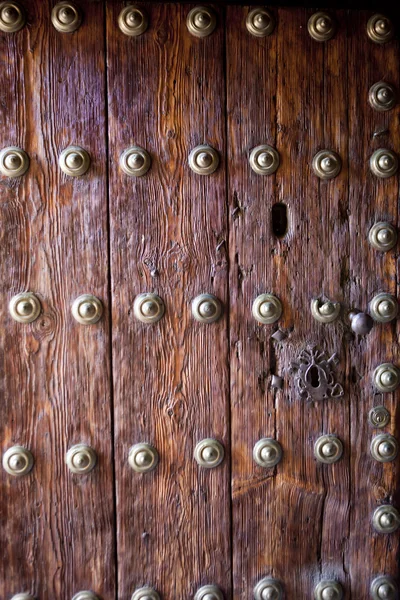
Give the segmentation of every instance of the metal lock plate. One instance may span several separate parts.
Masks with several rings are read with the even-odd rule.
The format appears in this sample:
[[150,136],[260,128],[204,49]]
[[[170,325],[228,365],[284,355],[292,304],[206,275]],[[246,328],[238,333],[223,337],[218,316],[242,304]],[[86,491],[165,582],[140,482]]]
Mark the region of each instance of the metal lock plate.
[[344,395],[344,391],[342,387],[335,379],[334,367],[338,364],[339,360],[336,353],[332,355],[329,359],[324,351],[319,351],[314,345],[309,348],[302,350],[296,362],[292,362],[289,373],[293,375],[300,397],[306,400],[321,400],[329,398],[339,398]]

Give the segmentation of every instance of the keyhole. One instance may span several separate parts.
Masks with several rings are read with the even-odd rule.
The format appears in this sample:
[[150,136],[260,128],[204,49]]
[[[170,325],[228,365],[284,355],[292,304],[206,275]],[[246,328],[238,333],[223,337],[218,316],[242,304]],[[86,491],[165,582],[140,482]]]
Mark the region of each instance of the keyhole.
[[279,238],[283,238],[287,233],[288,225],[287,206],[282,203],[277,203],[272,206],[272,226],[274,235]]
[[317,388],[319,387],[320,383],[319,371],[317,367],[313,365],[310,369],[310,382],[312,387]]

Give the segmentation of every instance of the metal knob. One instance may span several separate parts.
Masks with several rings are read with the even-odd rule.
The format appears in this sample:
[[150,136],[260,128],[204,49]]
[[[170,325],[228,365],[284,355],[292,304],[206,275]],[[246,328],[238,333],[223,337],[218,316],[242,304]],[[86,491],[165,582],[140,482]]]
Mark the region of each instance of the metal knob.
[[90,591],[81,591],[79,592],[73,596],[72,600],[99,600],[99,597],[94,593]]
[[128,459],[129,464],[134,471],[140,473],[146,473],[154,469],[157,465],[159,461],[159,456],[157,450],[151,445],[147,443],[138,443],[130,448]]
[[216,13],[209,7],[199,6],[194,8],[188,13],[186,23],[189,32],[194,36],[201,38],[209,36],[216,28],[217,20]]
[[265,37],[271,35],[275,27],[275,20],[273,16],[270,12],[263,8],[259,7],[249,11],[249,12],[246,18],[246,28],[250,34],[256,37]]
[[221,443],[214,439],[210,438],[206,438],[198,443],[195,448],[194,455],[196,462],[201,466],[207,468],[212,468],[216,467],[223,461],[224,457],[224,449]]
[[82,20],[82,15],[80,9],[74,4],[70,2],[64,1],[55,5],[51,14],[51,21],[56,30],[62,33],[71,33],[75,31],[80,27]]
[[314,596],[315,600],[342,600],[343,596],[343,589],[340,583],[336,581],[330,580],[319,582],[315,588],[314,592]]
[[123,34],[133,37],[142,35],[148,28],[148,16],[142,7],[128,5],[120,13],[118,19],[118,25]]
[[225,600],[222,592],[217,586],[213,585],[205,585],[198,589],[195,595],[194,600]]
[[313,318],[320,322],[325,324],[330,323],[336,320],[340,313],[341,306],[339,302],[326,301],[322,303],[319,299],[313,299],[311,302],[311,311]]
[[382,252],[386,252],[392,249],[397,243],[397,232],[394,226],[389,223],[385,222],[379,222],[374,224],[369,233],[369,242],[373,248],[377,250]]
[[192,302],[192,314],[195,319],[199,322],[204,323],[211,323],[217,321],[220,317],[222,312],[222,308],[221,303],[218,298],[210,294],[201,294],[195,298]]
[[35,600],[35,597],[32,595],[28,593],[18,593],[11,598],[11,600]]
[[396,508],[391,505],[381,505],[375,509],[373,514],[372,523],[374,528],[376,532],[385,534],[389,534],[394,532],[398,530],[400,526],[400,514]]
[[318,12],[313,14],[310,18],[308,22],[308,31],[310,36],[315,40],[321,42],[328,41],[335,35],[337,26],[334,20],[331,15],[325,12]]
[[271,324],[277,321],[281,317],[282,311],[282,305],[279,299],[275,296],[271,294],[260,294],[254,301],[252,307],[252,312],[253,316],[259,323],[264,324]]
[[368,20],[367,27],[367,32],[368,36],[372,41],[376,43],[383,44],[389,42],[394,36],[394,27],[391,21],[385,16],[381,14],[375,14]]
[[149,170],[151,166],[151,158],[149,154],[145,149],[138,146],[134,146],[125,150],[121,155],[119,163],[120,167],[123,171],[126,174],[133,177],[140,177],[146,174]]
[[134,317],[143,323],[148,324],[156,323],[163,317],[165,310],[164,302],[159,296],[153,293],[143,293],[136,296],[133,307]]
[[398,168],[398,157],[393,151],[386,149],[381,148],[375,151],[372,155],[370,159],[370,169],[374,175],[380,178],[388,178],[392,176],[397,172]]
[[11,178],[19,177],[25,174],[29,167],[30,162],[27,153],[23,150],[14,146],[4,148],[0,152],[0,173],[6,177]]
[[280,161],[279,153],[273,147],[264,144],[253,148],[250,154],[249,161],[251,167],[254,172],[260,175],[270,175],[277,171]]
[[276,465],[281,461],[282,457],[282,450],[281,446],[278,441],[272,438],[263,438],[257,441],[253,449],[253,458],[256,463],[260,466],[266,468],[270,468]]
[[383,406],[373,407],[369,412],[369,416],[368,417],[370,425],[375,428],[382,428],[387,426],[390,422],[390,414],[388,410]]
[[97,457],[95,451],[91,447],[84,444],[79,444],[71,447],[66,454],[65,461],[69,470],[75,474],[83,475],[88,473],[93,470],[97,462]]
[[33,467],[34,463],[34,459],[32,453],[26,448],[19,446],[13,446],[4,453],[2,463],[4,470],[9,474],[16,477],[25,475],[29,473]]
[[370,309],[371,315],[375,321],[383,323],[389,322],[397,318],[398,312],[398,303],[397,299],[393,296],[389,294],[385,293],[378,293],[372,300],[370,304]]
[[220,163],[218,151],[207,145],[201,145],[194,148],[189,155],[189,166],[194,173],[201,175],[209,175],[216,171]]
[[341,441],[337,436],[331,435],[323,435],[316,440],[314,447],[314,453],[315,457],[319,462],[327,464],[332,464],[338,462],[341,458],[343,454],[343,445]]
[[379,112],[383,112],[393,109],[397,102],[397,96],[395,88],[391,85],[383,81],[379,81],[371,86],[368,95],[368,100],[371,107]]
[[331,179],[335,177],[340,173],[342,165],[341,159],[339,155],[335,152],[330,150],[321,150],[315,155],[313,159],[312,166],[314,172],[319,178],[324,179]]
[[133,596],[132,594],[131,600],[160,600],[160,596],[156,590],[150,587],[143,587],[134,591]]
[[376,578],[372,581],[370,589],[371,599],[374,600],[397,600],[399,591],[398,586],[394,579],[388,576],[384,575]]
[[390,363],[383,363],[375,369],[373,377],[374,383],[377,389],[383,393],[392,392],[398,388],[400,381],[400,370],[394,365]]
[[88,294],[83,294],[74,301],[71,308],[72,314],[76,321],[84,325],[89,325],[97,323],[101,319],[103,312],[103,306],[101,301],[95,296]]
[[393,461],[397,457],[398,453],[398,443],[396,439],[392,435],[388,434],[381,434],[372,439],[370,449],[372,457],[379,462],[385,463]]
[[26,17],[24,9],[19,3],[15,2],[6,1],[0,3],[0,31],[8,33],[13,33],[18,31],[22,29],[26,22]]
[[84,149],[78,146],[70,146],[62,151],[59,158],[59,165],[61,169],[66,175],[76,177],[83,176],[89,169],[91,161],[88,152]]
[[351,323],[351,327],[354,333],[361,335],[365,335],[369,333],[373,327],[374,321],[371,316],[365,313],[361,312],[356,312],[354,311],[349,314],[349,318]]
[[256,585],[253,591],[254,597],[255,600],[281,600],[283,597],[283,590],[282,585],[278,579],[268,577],[259,581]]
[[30,292],[24,292],[19,294],[18,294],[11,299],[9,303],[9,313],[14,320],[20,323],[30,323],[36,320],[39,316],[41,312],[41,304],[39,298],[34,294]]

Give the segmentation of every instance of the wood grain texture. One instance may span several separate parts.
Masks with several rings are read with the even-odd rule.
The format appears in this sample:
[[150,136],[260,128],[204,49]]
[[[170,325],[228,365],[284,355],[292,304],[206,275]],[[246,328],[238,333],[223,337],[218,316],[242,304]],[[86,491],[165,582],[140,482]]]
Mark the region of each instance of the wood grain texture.
[[[2,452],[15,443],[31,448],[36,464],[28,476],[17,479],[0,472],[0,596],[7,599],[19,592],[29,591],[41,600],[70,598],[81,589],[94,589],[103,600],[114,599],[114,536],[109,347],[105,114],[104,23],[103,3],[81,2],[85,17],[82,27],[72,35],[59,34],[51,25],[50,16],[53,3],[36,0],[24,3],[28,14],[28,25],[18,34],[0,34],[1,85],[0,90],[0,146],[18,145],[27,151],[31,159],[30,171],[18,180],[1,179],[0,212],[0,265],[2,353],[0,363],[0,384],[1,406],[0,435]],[[69,144],[79,144],[88,150],[92,158],[92,166],[87,176],[74,180],[63,175],[58,167],[58,154]],[[11,296],[25,290],[37,293],[44,311],[32,325],[16,324],[8,314],[7,305]],[[93,293],[105,303],[105,316],[97,326],[81,326],[71,316],[71,303],[81,293]],[[97,451],[98,465],[91,474],[81,477],[70,474],[63,460],[67,449],[77,443],[87,443]]]

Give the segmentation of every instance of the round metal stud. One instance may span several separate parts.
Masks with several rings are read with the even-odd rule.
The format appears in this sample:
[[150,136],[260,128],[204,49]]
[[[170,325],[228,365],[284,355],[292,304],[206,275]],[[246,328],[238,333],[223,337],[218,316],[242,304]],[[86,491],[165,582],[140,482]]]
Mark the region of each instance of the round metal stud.
[[397,457],[399,448],[397,440],[392,435],[388,434],[381,434],[372,439],[370,449],[372,457],[379,462],[391,462]]
[[253,148],[250,154],[249,161],[251,167],[254,172],[260,175],[271,175],[278,169],[280,162],[279,154],[276,149],[268,145],[260,145],[254,148]]
[[88,294],[83,294],[74,301],[71,308],[72,314],[76,321],[84,325],[89,325],[97,323],[101,319],[103,312],[103,306],[101,301],[95,296]]
[[9,305],[9,311],[12,318],[19,323],[31,323],[37,319],[41,312],[41,303],[37,296],[30,292],[24,292],[19,294],[18,294],[11,299]]
[[99,597],[94,593],[90,591],[81,591],[79,592],[73,596],[72,600],[99,600]]
[[386,576],[380,576],[376,578],[372,581],[370,589],[371,599],[374,600],[397,600],[399,591],[398,586],[394,579],[390,577],[385,575]]
[[2,462],[4,470],[9,474],[16,477],[25,475],[29,473],[33,467],[34,463],[34,459],[32,453],[27,449],[20,446],[13,446],[4,453]]
[[129,464],[134,471],[140,473],[146,473],[154,469],[157,465],[159,461],[159,456],[157,450],[151,445],[147,443],[138,443],[131,447],[129,452],[128,461]]
[[151,167],[151,158],[148,152],[144,149],[138,146],[134,146],[125,150],[121,155],[119,163],[122,170],[128,175],[134,177],[139,177],[145,175]]
[[255,600],[281,600],[283,597],[283,589],[281,584],[279,580],[272,578],[267,577],[259,581],[256,585],[253,591],[254,597]]
[[95,451],[89,446],[83,444],[79,444],[71,447],[67,452],[65,459],[68,468],[72,473],[82,475],[86,474],[93,470],[97,462],[97,457]]
[[66,175],[76,177],[84,175],[88,170],[90,166],[90,157],[87,151],[78,146],[70,146],[62,151],[59,158],[59,165],[61,169]]
[[397,101],[397,96],[395,88],[391,85],[382,81],[380,81],[374,84],[373,84],[369,91],[368,96],[368,100],[371,107],[379,112],[383,112],[391,110],[396,105]]
[[392,176],[397,172],[398,168],[398,158],[396,154],[390,150],[381,148],[375,151],[372,155],[370,159],[370,169],[374,175],[380,178],[388,178]]
[[383,406],[373,407],[369,412],[369,416],[368,417],[370,425],[375,428],[382,428],[387,426],[390,422],[390,414],[388,410]]
[[195,595],[194,600],[225,600],[222,592],[217,586],[213,585],[205,585],[198,589]]
[[373,514],[372,523],[375,530],[379,533],[389,534],[394,532],[399,529],[400,525],[400,514],[396,508],[391,505],[381,505],[375,509]]
[[216,171],[219,165],[219,154],[215,149],[207,145],[201,145],[194,148],[189,155],[189,166],[196,174],[203,175],[209,175]]
[[354,333],[358,335],[366,335],[373,329],[374,321],[371,316],[365,313],[352,311],[349,315],[349,318],[351,323],[351,327]]
[[18,593],[11,598],[11,600],[35,600],[35,597],[32,595],[28,593]]
[[378,293],[372,300],[370,304],[370,313],[374,320],[383,323],[389,322],[397,318],[398,312],[398,303],[397,299],[393,296],[389,294],[385,293]]
[[60,2],[54,6],[51,15],[51,21],[56,30],[62,33],[71,33],[75,31],[80,27],[82,20],[82,15],[78,7],[73,3],[65,1],[66,2]]
[[125,35],[134,37],[142,35],[148,28],[148,17],[145,11],[140,7],[129,5],[124,8],[120,13],[118,19],[118,25],[120,29]]
[[17,147],[11,146],[0,151],[0,173],[5,176],[11,178],[19,177],[25,174],[29,167],[30,162],[28,156],[25,151]]
[[157,295],[153,293],[143,293],[136,296],[133,307],[135,318],[144,323],[149,324],[156,323],[163,317],[165,310],[165,306],[163,300]]
[[389,223],[385,222],[379,222],[374,224],[369,233],[369,242],[373,248],[377,250],[382,252],[386,252],[392,249],[397,243],[397,232],[394,226]]
[[322,304],[319,299],[313,299],[311,302],[311,311],[313,318],[322,323],[330,323],[336,320],[339,316],[341,307],[340,303],[336,302],[327,301]]
[[320,150],[314,157],[312,163],[312,167],[315,175],[322,179],[331,179],[335,177],[340,173],[342,165],[341,159],[339,155],[335,152],[330,150]]
[[131,600],[160,600],[160,596],[156,590],[150,587],[143,587],[134,591],[133,596],[132,594]]
[[336,581],[328,581],[320,581],[315,588],[314,592],[314,596],[315,600],[342,600],[343,596],[343,589],[340,583]]
[[282,449],[280,444],[275,439],[271,438],[264,438],[257,441],[253,449],[253,458],[256,463],[260,466],[266,468],[270,468],[276,465],[281,461],[282,457]]
[[325,12],[317,12],[312,15],[309,19],[308,24],[308,31],[311,37],[315,40],[321,42],[328,41],[335,35],[336,31],[336,24],[331,15]]
[[252,307],[252,312],[253,316],[259,323],[264,324],[271,324],[277,321],[280,317],[282,313],[282,305],[279,299],[275,296],[271,294],[260,294],[254,301]]
[[256,8],[249,11],[246,20],[246,28],[250,34],[256,37],[265,37],[271,35],[275,27],[275,20],[270,12],[263,8]]
[[216,321],[220,318],[222,311],[221,301],[213,295],[209,294],[201,294],[195,298],[192,302],[192,314],[194,318],[198,321],[202,323],[211,323]]
[[394,36],[394,27],[391,21],[385,16],[381,14],[376,14],[371,16],[367,24],[367,33],[369,38],[375,43],[384,44],[390,41]]
[[340,439],[333,435],[323,435],[316,440],[314,447],[314,453],[315,457],[319,462],[327,464],[332,464],[337,462],[341,459],[343,452],[343,445]]
[[216,13],[211,8],[200,6],[192,9],[188,14],[186,22],[189,32],[193,35],[200,38],[207,37],[215,30],[217,23]]
[[22,29],[26,22],[26,17],[25,12],[23,8],[19,3],[15,2],[6,1],[0,3],[0,31],[8,33],[13,33],[18,31]]
[[383,363],[375,369],[373,377],[374,383],[377,389],[383,393],[388,392],[393,392],[399,386],[400,380],[400,370],[394,365],[390,363]]
[[196,462],[201,466],[207,468],[212,468],[216,467],[223,461],[224,457],[224,449],[221,443],[214,439],[210,438],[206,438],[198,443],[195,448],[194,455]]

